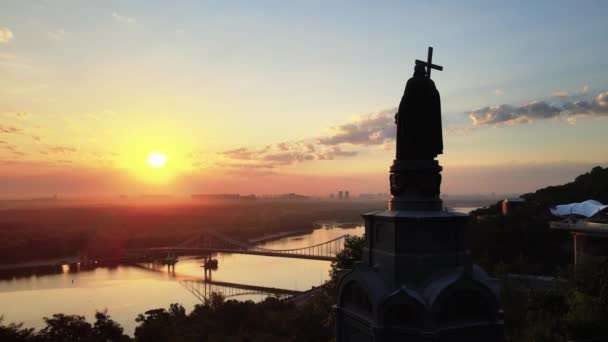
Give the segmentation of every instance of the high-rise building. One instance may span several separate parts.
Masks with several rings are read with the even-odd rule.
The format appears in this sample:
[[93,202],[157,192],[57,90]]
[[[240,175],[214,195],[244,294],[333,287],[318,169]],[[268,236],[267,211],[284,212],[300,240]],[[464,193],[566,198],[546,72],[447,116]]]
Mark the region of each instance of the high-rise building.
[[349,200],[349,197],[350,195],[348,190],[347,189],[344,193],[344,198],[345,200]]
[[339,191],[338,194],[338,198],[339,200],[343,200],[344,199],[344,195],[343,191]]

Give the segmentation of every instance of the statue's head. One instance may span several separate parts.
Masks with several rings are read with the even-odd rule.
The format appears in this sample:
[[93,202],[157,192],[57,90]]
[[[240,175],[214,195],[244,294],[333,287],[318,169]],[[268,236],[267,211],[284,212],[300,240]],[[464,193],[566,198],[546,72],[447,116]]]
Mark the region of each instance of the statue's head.
[[426,75],[426,69],[424,65],[420,64],[416,64],[415,66],[414,77],[425,77]]

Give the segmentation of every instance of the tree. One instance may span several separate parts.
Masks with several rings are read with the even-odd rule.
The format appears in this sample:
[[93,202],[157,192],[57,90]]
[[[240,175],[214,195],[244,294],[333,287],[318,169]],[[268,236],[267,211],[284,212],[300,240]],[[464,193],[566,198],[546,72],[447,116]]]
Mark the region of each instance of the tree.
[[36,336],[33,329],[29,328],[23,328],[23,323],[16,324],[11,322],[9,325],[4,325],[3,322],[4,317],[0,315],[0,341],[7,342],[25,342],[36,341]]
[[338,273],[342,270],[347,269],[351,269],[355,262],[362,260],[362,255],[363,249],[365,245],[365,236],[357,237],[359,236],[347,236],[345,241],[345,245],[343,250],[336,255],[336,260],[332,262],[330,272],[331,279],[335,282],[337,279]]
[[123,333],[124,329],[117,323],[111,319],[106,310],[102,312],[97,311],[95,315],[96,321],[93,326],[93,342],[126,342],[131,340],[128,336]]
[[55,341],[76,342],[87,341],[93,336],[93,330],[91,324],[87,322],[84,316],[74,315],[67,315],[61,313],[52,315],[52,318],[44,317],[46,325],[39,333],[43,341]]

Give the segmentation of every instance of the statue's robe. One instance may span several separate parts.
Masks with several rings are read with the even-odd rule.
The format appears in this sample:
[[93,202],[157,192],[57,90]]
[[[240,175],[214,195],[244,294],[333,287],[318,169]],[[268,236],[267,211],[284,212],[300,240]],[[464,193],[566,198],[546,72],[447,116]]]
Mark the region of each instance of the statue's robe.
[[396,158],[402,160],[431,160],[443,152],[440,95],[434,83],[431,79],[425,77],[423,73],[421,74],[415,74],[412,78],[408,80],[396,117],[397,127],[397,149]]

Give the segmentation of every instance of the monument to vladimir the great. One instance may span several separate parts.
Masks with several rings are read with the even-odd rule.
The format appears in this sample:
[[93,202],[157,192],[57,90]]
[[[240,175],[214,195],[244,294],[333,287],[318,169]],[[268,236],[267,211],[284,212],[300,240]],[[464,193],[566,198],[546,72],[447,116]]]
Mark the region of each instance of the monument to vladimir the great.
[[336,311],[336,338],[338,342],[380,341],[464,341],[487,342],[504,340],[502,313],[499,302],[498,285],[479,267],[472,262],[464,234],[468,215],[444,210],[440,196],[441,167],[435,158],[443,152],[440,95],[430,76],[432,69],[443,70],[441,66],[432,64],[432,48],[429,48],[427,62],[416,60],[414,76],[408,81],[395,120],[397,125],[396,158],[390,168],[390,188],[392,196],[386,210],[364,214],[366,243],[362,260],[339,278]]

